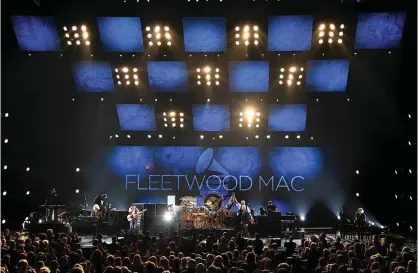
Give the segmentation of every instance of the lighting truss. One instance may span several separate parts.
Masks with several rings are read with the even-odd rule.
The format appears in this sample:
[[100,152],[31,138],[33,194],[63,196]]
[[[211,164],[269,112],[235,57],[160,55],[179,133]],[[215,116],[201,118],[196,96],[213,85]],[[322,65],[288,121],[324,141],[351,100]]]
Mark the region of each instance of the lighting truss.
[[74,25],[70,28],[66,26],[63,27],[65,40],[68,46],[69,45],[70,46],[74,44],[78,46],[82,44],[88,46],[90,45],[89,34],[86,26],[84,25],[78,26]]
[[259,36],[260,36],[259,32],[259,28],[257,25],[249,26],[251,25],[246,25],[242,27],[238,26],[235,27],[235,32],[234,36],[235,40],[235,43],[238,47],[242,42],[245,46],[249,46],[250,44],[251,43],[257,46],[259,43]]
[[220,84],[219,79],[220,81],[220,69],[218,68],[213,68],[210,66],[204,66],[206,67],[198,68],[196,69],[197,75],[197,84],[200,85],[204,84],[208,86],[212,85],[214,82],[215,86]]
[[319,28],[318,39],[318,43],[322,45],[327,38],[329,44],[333,43],[335,39],[339,44],[343,43],[343,39],[344,33],[343,31],[345,27],[344,24],[341,24],[338,29],[335,24],[331,23],[329,24],[320,24]]
[[148,41],[148,45],[150,46],[154,46],[155,45],[160,46],[164,45],[171,46],[172,44],[172,35],[169,27],[167,26],[162,27],[158,25],[154,25],[156,26],[148,26],[145,28],[146,32],[146,37]]
[[252,108],[247,108],[242,112],[240,112],[239,123],[239,127],[243,127],[252,128],[252,127],[259,128],[260,125],[261,113]]
[[288,86],[292,86],[295,82],[299,87],[302,83],[302,79],[304,78],[304,67],[292,66],[286,69],[284,68],[280,68],[279,81],[279,85],[287,84]]
[[169,127],[174,128],[178,126],[181,128],[185,127],[184,126],[184,121],[185,117],[183,112],[171,111],[167,111],[169,112],[163,112],[164,127],[168,128]]
[[135,68],[130,68],[126,66],[123,67],[114,69],[115,73],[116,80],[119,86],[120,85],[127,86],[134,85],[138,86],[139,82],[138,69],[134,67]]

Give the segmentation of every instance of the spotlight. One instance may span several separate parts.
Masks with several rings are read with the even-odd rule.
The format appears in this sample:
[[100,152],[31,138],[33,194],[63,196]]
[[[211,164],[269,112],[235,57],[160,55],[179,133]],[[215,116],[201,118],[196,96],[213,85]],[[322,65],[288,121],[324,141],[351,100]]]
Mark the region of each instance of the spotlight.
[[305,221],[305,216],[302,215],[300,218],[300,219],[302,222]]
[[28,191],[27,190],[26,195],[29,195],[30,193],[30,191]]
[[170,222],[173,218],[172,214],[170,212],[166,212],[164,215],[164,219],[166,222]]
[[3,191],[2,195],[5,196],[7,195],[7,191]]
[[[5,114],[6,119],[9,115],[9,113],[5,113]],[[409,116],[410,116],[410,115],[409,114]]]
[[235,27],[235,32],[234,36],[235,40],[235,44],[238,46],[243,42],[245,46],[249,46],[250,44],[251,43],[255,45],[256,47],[259,43],[259,28],[256,24],[252,27],[251,28],[248,24],[242,28],[238,26]]
[[356,193],[356,196],[359,197],[359,193]]
[[410,198],[411,202],[413,199],[411,195]]
[[30,170],[29,166],[28,168],[27,166],[26,171],[29,172]]
[[80,168],[76,168],[76,172],[79,172],[80,170]]
[[76,189],[75,193],[76,192],[77,195],[79,193],[79,189]]
[[338,35],[339,39],[338,37],[337,41],[341,45],[343,42],[344,31],[343,33],[344,25],[342,24],[341,23],[340,28],[338,31],[335,24],[331,24],[327,25],[325,24],[321,24],[319,25],[318,42],[319,44],[323,44],[324,40],[324,39],[328,38],[328,43],[330,44],[334,42],[333,38]]
[[138,69],[135,67],[131,68],[126,66],[118,68],[114,68],[115,76],[115,81],[121,86],[129,86],[132,84],[136,86],[140,85],[139,84],[139,82]]
[[64,40],[69,47],[75,43],[78,46],[82,44],[89,46],[90,44],[89,38],[89,34],[86,26],[84,25],[79,26],[81,27],[74,26],[70,29],[65,26],[63,27],[64,33]]
[[359,170],[356,170],[356,174],[359,174]]
[[289,137],[289,135],[285,135],[285,139],[288,139]]
[[337,214],[337,219],[340,220],[342,218],[338,215]]
[[252,108],[246,108],[244,112],[240,112],[239,123],[239,127],[243,127],[244,126],[248,128],[250,128],[254,127],[259,128],[260,124],[260,118],[261,116],[260,112],[257,111]]
[[395,193],[395,199],[399,198],[398,197]]
[[146,136],[150,139],[151,137],[151,135]]
[[200,135],[200,139],[204,139],[204,135]]
[[198,85],[205,84],[208,86],[212,85],[213,82],[217,87],[220,83],[220,69],[218,68],[213,68],[209,66],[205,66],[205,67],[196,69],[197,75],[197,83]]
[[164,111],[162,116],[164,123],[164,127],[169,127],[169,124],[172,128],[177,127],[177,122],[179,126],[181,128],[185,127],[184,126],[184,119],[185,117],[183,112],[178,113],[178,112],[170,110],[171,111],[165,112]]
[[6,165],[3,167],[5,171],[6,169],[7,171],[8,166]]
[[2,221],[2,224],[5,224],[6,222],[6,220],[4,218]]
[[161,139],[163,136],[160,134],[158,137]]
[[7,144],[8,143],[8,139],[5,139],[4,142],[5,143]]
[[300,135],[296,135],[298,136],[295,138],[300,139]]
[[43,223],[43,221],[44,220],[40,219],[39,218],[38,223],[42,224],[40,223]]
[[302,79],[304,78],[304,68],[302,67],[294,66],[290,66],[290,67],[286,69],[281,67],[279,77],[279,84],[281,85],[283,84],[283,80],[286,80],[286,82],[288,86],[292,86],[295,82],[299,87],[302,83]]
[[270,139],[270,135],[267,135],[266,138],[269,139]]
[[[148,44],[150,47],[156,44],[159,46],[165,45],[170,46],[172,45],[172,32],[171,34],[170,29],[168,26],[164,26],[164,28],[162,28],[158,25],[157,25],[153,27],[147,26],[145,29],[147,33],[146,37],[148,40]],[[150,31],[153,29],[155,31]]]

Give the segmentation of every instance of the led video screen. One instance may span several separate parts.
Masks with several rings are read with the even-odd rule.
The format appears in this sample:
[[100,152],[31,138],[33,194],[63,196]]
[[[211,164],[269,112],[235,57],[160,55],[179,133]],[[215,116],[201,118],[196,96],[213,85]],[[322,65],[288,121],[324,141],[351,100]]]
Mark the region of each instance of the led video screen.
[[268,129],[271,131],[286,131],[290,132],[299,131],[305,131],[306,127],[307,108],[307,104],[282,104],[278,105],[269,105],[268,124]]
[[390,13],[363,13],[359,14],[358,18],[355,42],[354,47],[357,49],[388,49],[400,47],[401,40],[406,17],[406,12],[392,12]]
[[307,91],[334,92],[341,92],[346,91],[349,69],[349,60],[312,60],[307,62],[307,66],[306,87]]
[[117,104],[117,111],[120,127],[122,131],[156,131],[156,122],[154,109],[154,105],[134,104]]
[[221,192],[225,197],[225,204],[229,200],[228,196],[235,192],[238,198],[247,200],[254,207],[266,203],[268,199],[273,199],[281,211],[297,211],[301,209],[300,199],[317,191],[318,185],[322,181],[321,174],[324,169],[324,159],[323,152],[318,147],[271,147],[267,148],[251,147],[223,147],[179,146],[116,146],[105,150],[96,163],[104,160],[105,168],[97,168],[98,182],[96,186],[101,191],[108,192],[109,198],[120,201],[119,207],[128,207],[131,202],[146,203],[166,203],[167,195],[175,195],[177,199],[186,196],[194,196],[199,197],[210,192]]
[[47,16],[43,17],[27,16],[13,16],[11,18],[14,30],[19,46],[22,51],[61,51],[60,39],[58,34],[57,27],[54,17]]
[[310,15],[288,15],[284,16],[272,16],[268,18],[268,51],[308,51],[311,47],[313,23],[313,17]]
[[75,62],[72,67],[73,73],[73,77],[75,82],[76,90],[84,92],[110,92],[114,90],[114,84],[112,76],[111,65],[107,62]]
[[184,18],[183,21],[184,41],[185,47],[185,52],[225,52],[227,43],[226,26],[226,18],[222,17],[209,17],[207,18]]
[[195,131],[226,131],[230,129],[230,118],[229,105],[209,105],[203,104],[201,105],[193,105],[193,126]]
[[231,92],[250,92],[248,93],[268,92],[269,86],[269,63],[265,61],[247,61],[243,62],[229,62],[229,86]]
[[188,86],[188,76],[186,64],[184,62],[172,61],[157,61],[155,62],[148,62],[147,64],[149,83],[152,92],[187,92]]
[[143,52],[144,50],[142,30],[141,21],[139,17],[99,17],[97,19],[102,47],[105,52]]

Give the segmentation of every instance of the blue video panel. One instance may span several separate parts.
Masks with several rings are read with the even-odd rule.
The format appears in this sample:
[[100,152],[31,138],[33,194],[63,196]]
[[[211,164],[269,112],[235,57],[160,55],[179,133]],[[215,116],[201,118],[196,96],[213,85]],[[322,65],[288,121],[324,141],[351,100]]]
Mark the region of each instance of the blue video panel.
[[269,17],[268,26],[268,51],[306,51],[310,50],[311,46],[313,25],[313,17],[310,15],[288,15],[284,16],[273,16]]
[[117,104],[117,110],[119,121],[120,126],[122,131],[156,131],[156,125],[155,114],[153,105],[133,104]]
[[226,131],[230,129],[230,114],[228,105],[207,105],[201,104],[203,105],[193,105],[193,126],[195,131]]
[[184,18],[183,21],[185,52],[225,52],[227,43],[226,26],[226,18],[220,17],[215,17],[213,18]]
[[100,37],[103,49],[106,52],[143,52],[144,50],[141,21],[139,17],[99,17],[97,19],[99,30]]
[[14,30],[19,46],[22,51],[61,51],[60,39],[58,34],[57,29],[56,23],[54,17],[46,17],[24,16],[12,16],[12,22]]
[[112,92],[114,89],[114,84],[112,76],[111,65],[107,62],[75,62],[72,67],[74,79],[77,91],[92,92]]
[[400,47],[401,40],[406,17],[406,12],[393,12],[391,13],[363,13],[359,14],[358,18],[356,35],[354,48],[358,49],[388,49]]
[[268,124],[268,129],[271,131],[305,131],[306,127],[307,108],[307,104],[290,104],[286,105],[269,105]]
[[155,62],[149,62],[147,63],[149,83],[152,92],[187,92],[188,84],[188,76],[186,64],[184,62],[172,61],[157,61]]
[[308,91],[338,92],[346,91],[349,69],[349,60],[313,60],[308,62],[307,66],[306,87]]
[[229,62],[229,83],[231,92],[251,92],[256,93],[261,92],[268,92],[269,86],[269,63],[265,61],[246,61],[244,62]]

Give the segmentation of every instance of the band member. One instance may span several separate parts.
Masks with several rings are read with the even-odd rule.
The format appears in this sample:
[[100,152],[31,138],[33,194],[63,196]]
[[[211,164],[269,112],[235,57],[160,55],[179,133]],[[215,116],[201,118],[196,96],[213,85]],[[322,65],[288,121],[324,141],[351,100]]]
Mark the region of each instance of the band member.
[[260,206],[259,211],[259,215],[262,216],[267,216],[267,211],[263,208],[265,207]]
[[243,237],[249,237],[248,227],[249,223],[254,221],[251,214],[251,210],[243,199],[240,204],[235,197],[235,201],[237,208],[238,206],[240,217],[241,215],[241,233]]
[[105,193],[101,194],[100,194],[95,197],[93,203],[94,203],[93,207],[93,211],[95,214],[100,216],[102,213],[104,209],[106,200],[107,200],[107,194],[103,194]]
[[128,221],[130,218],[130,227],[129,231],[132,233],[137,232],[139,218],[140,216],[140,212],[138,208],[137,208],[135,204],[132,204],[129,209],[128,212]]
[[46,215],[47,221],[53,221],[55,217],[55,199],[57,196],[57,194],[55,188],[52,188],[52,189],[48,191],[45,203]]
[[340,235],[341,239],[345,239],[347,231],[347,226],[350,222],[349,218],[345,210],[344,206],[341,206],[338,214],[340,223]]
[[366,217],[363,209],[361,208],[359,208],[356,213],[355,216],[355,224],[357,228],[357,232],[358,238],[359,240],[363,241],[364,234],[365,230],[366,222]]
[[176,213],[174,205],[170,204],[167,208],[167,210],[171,215],[173,217],[177,216],[176,215]]
[[268,212],[272,211],[270,212],[277,212],[278,210],[276,206],[274,205],[272,201],[269,201],[268,203],[267,210]]

